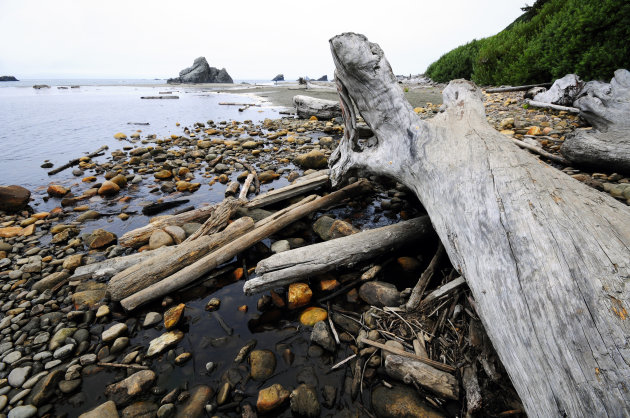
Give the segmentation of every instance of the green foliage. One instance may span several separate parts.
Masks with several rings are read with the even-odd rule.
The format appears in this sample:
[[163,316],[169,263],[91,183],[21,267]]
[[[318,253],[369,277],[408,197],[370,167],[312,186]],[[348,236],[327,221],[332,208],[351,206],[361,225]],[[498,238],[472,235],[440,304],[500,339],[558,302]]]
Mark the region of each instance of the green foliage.
[[507,84],[513,85],[546,82],[569,73],[576,73],[586,80],[595,79],[609,80],[617,68],[630,68],[630,2],[626,0],[539,0],[531,7],[526,9],[526,13],[497,35],[468,43],[449,52],[428,67],[426,75],[439,82],[445,82],[455,78],[471,79],[477,83],[490,85]]

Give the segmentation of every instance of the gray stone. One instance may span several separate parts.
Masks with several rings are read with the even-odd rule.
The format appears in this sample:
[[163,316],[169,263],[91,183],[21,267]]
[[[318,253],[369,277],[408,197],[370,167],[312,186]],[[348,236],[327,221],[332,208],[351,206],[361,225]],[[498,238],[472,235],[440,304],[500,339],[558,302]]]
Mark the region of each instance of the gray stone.
[[390,283],[378,281],[363,283],[359,290],[359,295],[362,300],[369,304],[377,307],[392,306],[399,306],[401,302],[401,298],[400,293],[394,285]]
[[79,361],[82,366],[93,364],[96,362],[97,358],[96,354],[90,353],[91,354],[86,354],[80,357]]
[[44,371],[43,371],[31,377],[22,385],[23,388],[28,389],[34,387],[40,379],[47,375],[50,372]]
[[30,366],[26,366],[24,367],[16,368],[11,371],[8,376],[8,382],[12,387],[17,388],[22,387],[31,371],[32,367]]
[[319,321],[313,326],[313,330],[311,334],[311,341],[321,346],[325,349],[331,352],[334,352],[336,348],[335,340],[328,326],[325,321]]
[[117,411],[115,402],[111,401],[108,401],[87,412],[80,415],[79,418],[119,418],[119,415]]
[[37,408],[32,405],[24,405],[18,406],[13,408],[8,414],[8,418],[28,418],[36,416],[37,412]]
[[317,395],[316,388],[310,385],[301,384],[290,394],[290,407],[292,412],[297,415],[309,417],[319,417],[320,413],[320,406]]
[[143,327],[147,328],[152,326],[162,321],[162,316],[160,313],[154,312],[148,312],[146,316],[143,323]]
[[56,359],[64,359],[68,357],[73,353],[75,348],[75,344],[71,343],[72,344],[67,344],[61,347],[54,351],[53,356]]
[[167,233],[172,237],[176,244],[180,244],[182,242],[186,239],[186,234],[185,230],[181,227],[174,225],[169,225],[164,228],[164,231]]
[[126,324],[120,323],[116,323],[102,333],[102,342],[109,342],[114,340],[120,336],[126,333],[128,329]]
[[8,364],[11,365],[23,357],[21,352],[16,350],[9,353],[2,359],[3,362]]
[[168,403],[163,405],[158,409],[157,413],[157,417],[160,418],[168,418],[172,417],[175,413],[175,405],[172,403]]
[[172,236],[166,232],[160,229],[156,229],[151,235],[149,242],[149,246],[151,250],[154,250],[161,247],[165,246],[169,246],[174,244],[174,240]]
[[274,242],[271,246],[271,251],[274,253],[278,253],[290,250],[290,244],[288,240],[281,240]]
[[233,80],[232,79],[224,68],[220,70],[214,67],[210,67],[205,57],[197,57],[194,61],[192,66],[184,69],[179,73],[179,77],[167,80],[167,83],[171,84],[186,83],[227,83],[232,84]]
[[59,382],[59,388],[64,394],[68,394],[73,392],[79,388],[81,385],[82,381],[79,377],[79,379],[67,380],[63,380]]
[[1,395],[0,398],[0,411],[2,411],[7,404],[8,403],[8,399],[6,395]]
[[155,417],[159,406],[152,402],[144,401],[140,401],[132,404],[123,409],[122,414],[122,418],[151,418]]
[[56,332],[50,340],[49,345],[49,350],[55,350],[65,344],[66,338],[71,337],[78,328],[61,328]]
[[186,233],[186,236],[189,236],[198,230],[202,225],[199,223],[187,223],[182,226],[182,227]]
[[136,396],[149,389],[157,377],[154,371],[148,370],[143,370],[133,374],[120,382],[108,385],[105,391],[105,394],[118,405],[127,403]]

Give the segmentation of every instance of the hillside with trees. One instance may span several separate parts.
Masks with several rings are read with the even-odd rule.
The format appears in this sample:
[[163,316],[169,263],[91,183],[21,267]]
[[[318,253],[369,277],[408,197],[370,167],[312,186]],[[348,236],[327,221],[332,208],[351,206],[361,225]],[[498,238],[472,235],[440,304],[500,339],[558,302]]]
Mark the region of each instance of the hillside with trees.
[[534,4],[523,8],[524,14],[497,35],[473,41],[452,50],[430,65],[425,74],[435,81],[444,82],[458,78],[464,78],[483,85],[517,84],[529,84],[547,82],[570,73],[575,73],[585,80],[598,79],[609,80],[616,69],[630,67],[630,2],[626,0],[537,0]]

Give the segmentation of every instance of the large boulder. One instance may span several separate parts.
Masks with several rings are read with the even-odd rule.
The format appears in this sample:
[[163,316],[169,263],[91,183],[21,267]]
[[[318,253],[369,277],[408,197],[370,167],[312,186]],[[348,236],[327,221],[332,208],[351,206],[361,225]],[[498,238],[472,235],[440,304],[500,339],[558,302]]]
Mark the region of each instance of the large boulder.
[[210,67],[205,57],[198,57],[194,62],[192,66],[184,69],[179,73],[179,77],[167,80],[168,84],[189,83],[234,83],[231,77],[224,68],[220,70],[214,67]]
[[275,76],[271,81],[277,82],[278,81],[284,81],[284,76],[283,74],[279,74]]
[[0,210],[10,212],[15,212],[21,210],[28,204],[31,195],[30,191],[23,187],[16,185],[11,185],[9,186],[0,186]]
[[535,95],[533,100],[541,102],[555,104],[565,106],[573,106],[574,101],[583,88],[584,84],[578,75],[573,74],[567,74],[562,78],[555,81],[549,90]]

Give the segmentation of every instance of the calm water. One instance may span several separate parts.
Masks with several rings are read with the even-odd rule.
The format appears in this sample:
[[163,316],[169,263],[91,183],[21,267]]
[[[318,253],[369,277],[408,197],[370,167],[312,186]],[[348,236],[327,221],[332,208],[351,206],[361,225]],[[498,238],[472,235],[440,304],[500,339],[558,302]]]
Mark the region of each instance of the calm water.
[[[159,137],[182,132],[181,127],[175,126],[178,121],[184,126],[209,120],[248,120],[257,121],[267,118],[278,118],[280,109],[265,102],[265,107],[254,107],[240,113],[237,106],[219,106],[218,102],[263,103],[260,98],[219,93],[204,89],[149,85],[164,82],[152,80],[28,80],[12,83],[0,83],[0,184],[17,184],[30,188],[46,184],[57,177],[67,178],[69,170],[49,178],[40,165],[47,159],[58,166],[72,159],[93,151],[104,145],[109,145],[110,152],[130,143],[117,141],[112,136],[117,132],[123,132],[129,135],[140,128],[144,134],[155,134]],[[155,96],[167,91],[179,96],[179,100],[141,100],[140,96]],[[51,88],[38,90],[31,88],[32,84],[49,84]],[[81,83],[79,88],[58,89],[54,86],[72,86]],[[148,126],[131,125],[134,123],[149,123]],[[107,82],[113,85],[98,85]]]

